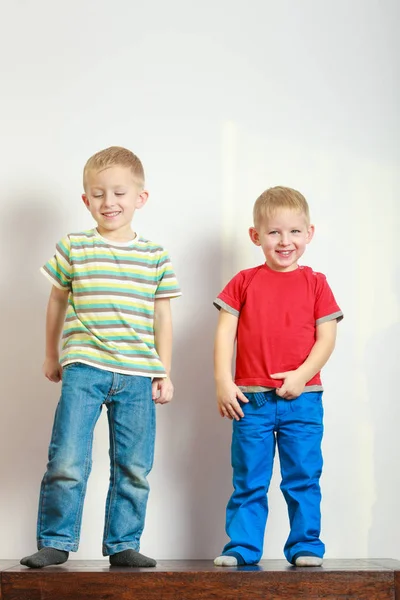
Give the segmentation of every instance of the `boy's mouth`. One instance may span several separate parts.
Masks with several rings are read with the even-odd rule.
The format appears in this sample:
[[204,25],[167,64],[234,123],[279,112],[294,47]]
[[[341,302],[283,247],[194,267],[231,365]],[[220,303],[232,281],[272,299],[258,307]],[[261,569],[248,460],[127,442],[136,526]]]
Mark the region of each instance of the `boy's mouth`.
[[294,250],[290,250],[280,251],[278,249],[277,253],[282,256],[285,257],[286,257],[290,256],[293,251],[294,253]]
[[102,213],[102,215],[103,217],[108,218],[112,218],[117,216],[122,212],[120,211],[112,211],[114,212]]

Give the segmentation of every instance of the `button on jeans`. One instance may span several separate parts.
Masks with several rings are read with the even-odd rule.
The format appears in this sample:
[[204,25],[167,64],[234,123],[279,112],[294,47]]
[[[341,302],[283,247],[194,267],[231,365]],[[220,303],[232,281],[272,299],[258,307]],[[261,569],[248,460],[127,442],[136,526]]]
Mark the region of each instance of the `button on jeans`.
[[249,403],[241,405],[245,416],[239,421],[233,421],[232,454],[233,479],[234,491],[228,503],[226,514],[226,532],[231,539],[222,552],[238,552],[247,564],[256,564],[263,554],[264,534],[268,512],[267,494],[272,474],[275,449],[277,444],[279,455],[282,479],[281,488],[287,504],[290,524],[290,533],[284,548],[284,554],[290,563],[298,552],[307,551],[323,557],[325,548],[320,539],[320,510],[321,494],[319,481],[323,462],[321,448],[323,424],[322,392],[306,392],[292,400],[281,399],[274,391],[258,393],[246,393]]
[[78,550],[82,513],[88,477],[91,472],[93,432],[103,406],[107,407],[110,447],[110,482],[106,505],[103,545],[103,554],[108,555],[127,549],[139,550],[140,540],[144,525],[149,488],[147,477],[153,465],[155,432],[155,409],[151,391],[151,379],[146,377],[118,374],[81,363],[74,363],[64,367],[61,396],[56,410],[49,452],[49,460],[41,487],[37,532],[38,548],[51,547],[67,551]]

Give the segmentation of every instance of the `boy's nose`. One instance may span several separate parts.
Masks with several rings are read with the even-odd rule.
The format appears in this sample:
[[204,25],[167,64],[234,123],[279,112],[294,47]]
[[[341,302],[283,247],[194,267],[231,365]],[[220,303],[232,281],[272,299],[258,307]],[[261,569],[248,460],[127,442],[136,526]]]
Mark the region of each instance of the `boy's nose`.
[[286,235],[284,234],[281,236],[280,243],[282,246],[286,246],[290,244],[289,237]]
[[104,205],[108,207],[113,206],[115,203],[115,199],[113,195],[111,194],[106,194],[104,198]]

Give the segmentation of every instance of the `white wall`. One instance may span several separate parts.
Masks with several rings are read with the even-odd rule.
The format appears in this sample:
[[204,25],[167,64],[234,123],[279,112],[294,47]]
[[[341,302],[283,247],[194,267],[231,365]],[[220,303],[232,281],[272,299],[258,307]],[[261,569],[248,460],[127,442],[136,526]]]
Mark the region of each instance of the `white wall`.
[[[158,558],[213,558],[224,542],[224,508],[232,487],[229,457],[230,423],[217,416],[212,379],[212,339],[217,316],[211,300],[237,270],[263,261],[247,237],[253,202],[262,190],[276,184],[298,187],[310,202],[317,233],[304,261],[326,273],[346,317],[339,327],[337,350],[324,372],[326,416],[323,529],[328,557],[400,557],[398,506],[400,475],[398,369],[400,272],[399,255],[399,59],[397,28],[400,10],[397,0],[291,0],[210,1],[70,0],[66,2],[17,0],[3,4],[0,25],[0,193],[1,329],[0,520],[1,558],[15,558],[34,551],[37,502],[59,387],[42,378],[45,306],[50,287],[37,268],[52,255],[55,243],[65,233],[90,226],[91,221],[80,200],[82,166],[90,154],[110,145],[126,145],[142,157],[148,177],[151,201],[137,216],[136,229],[169,248],[185,295],[173,302],[175,321],[174,380],[177,392],[172,405],[158,408],[158,442],[142,551]],[[87,497],[79,558],[100,558],[108,467],[106,418],[102,418],[95,433],[94,465]],[[270,496],[271,510],[264,558],[280,558],[288,526],[276,468]]]

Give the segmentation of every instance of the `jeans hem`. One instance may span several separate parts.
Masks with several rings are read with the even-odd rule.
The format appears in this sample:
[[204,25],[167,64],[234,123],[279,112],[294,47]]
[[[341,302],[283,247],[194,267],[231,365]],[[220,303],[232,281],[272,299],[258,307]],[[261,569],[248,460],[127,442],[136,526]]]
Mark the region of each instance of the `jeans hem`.
[[243,546],[238,546],[224,547],[221,555],[226,556],[233,556],[238,559],[239,556],[242,561],[244,565],[254,565],[258,564],[262,557],[262,551],[258,553],[254,552],[255,551],[250,551]]
[[223,556],[230,556],[236,558],[238,567],[239,566],[243,566],[247,564],[245,560],[241,554],[233,550],[231,550],[224,553],[223,552]]
[[70,552],[70,551],[75,552],[78,550],[78,543],[67,543],[59,542],[55,540],[45,540],[38,540],[37,545],[39,550],[46,547],[50,547],[59,550]]
[[108,556],[121,552],[125,550],[131,549],[137,552],[139,551],[139,543],[135,543],[131,542],[133,543],[122,543],[111,546],[103,546],[102,552],[104,556]]

